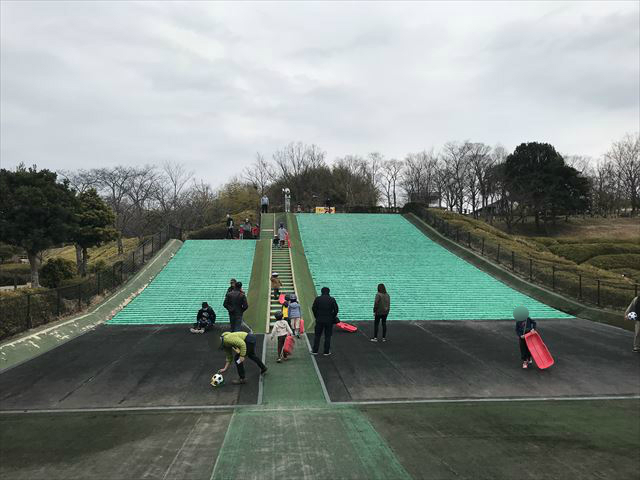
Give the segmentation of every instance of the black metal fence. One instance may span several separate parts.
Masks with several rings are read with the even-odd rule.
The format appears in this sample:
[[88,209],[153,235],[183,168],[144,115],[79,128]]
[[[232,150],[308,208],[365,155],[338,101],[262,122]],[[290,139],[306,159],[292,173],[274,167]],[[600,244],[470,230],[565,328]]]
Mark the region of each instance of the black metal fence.
[[172,238],[182,239],[182,230],[169,225],[157,233],[147,238],[122,260],[117,261],[111,266],[98,271],[77,282],[58,288],[0,297],[0,340],[21,332],[82,311],[88,306],[102,299],[107,294],[127,281],[137,272]]
[[506,268],[524,279],[576,299],[582,303],[619,310],[624,310],[635,296],[638,296],[639,283],[616,281],[594,277],[574,267],[524,256],[517,253],[507,245],[488,240],[482,236],[474,235],[469,231],[453,225],[425,208],[413,208],[411,211],[424,220],[441,234]]

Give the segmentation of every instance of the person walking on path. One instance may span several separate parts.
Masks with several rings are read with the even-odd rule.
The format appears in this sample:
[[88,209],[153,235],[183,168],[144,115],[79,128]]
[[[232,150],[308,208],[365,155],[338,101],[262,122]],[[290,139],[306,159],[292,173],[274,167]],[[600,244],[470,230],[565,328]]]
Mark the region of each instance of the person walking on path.
[[302,315],[301,312],[301,306],[298,302],[296,294],[292,294],[288,302],[287,303],[289,320],[293,331],[297,338],[300,338],[300,327]]
[[639,297],[636,296],[632,301],[628,307],[625,312],[625,319],[634,321],[635,325],[635,332],[633,346],[633,352],[640,353],[640,302]]
[[223,332],[221,336],[220,349],[224,350],[226,355],[226,361],[224,367],[218,370],[218,373],[223,374],[228,368],[233,360],[236,365],[239,378],[231,382],[234,384],[246,384],[246,375],[244,363],[246,357],[252,360],[260,369],[262,374],[266,374],[267,368],[261,360],[257,356],[255,352],[257,339],[254,334],[245,332]]
[[273,272],[270,281],[274,299],[278,299],[280,294],[280,290],[282,287],[282,283],[280,279],[278,278],[278,274],[277,272]]
[[230,285],[227,290],[227,294],[228,293],[234,290],[236,282],[237,282],[235,278],[231,278],[230,281]]
[[379,323],[382,322],[382,342],[386,342],[386,334],[387,330],[386,326],[386,322],[390,309],[390,297],[387,292],[385,285],[381,283],[378,286],[373,308],[374,318],[374,333],[371,342],[378,342],[378,331]]
[[331,354],[330,351],[331,338],[333,331],[333,325],[338,322],[337,317],[339,310],[336,300],[330,296],[330,289],[327,287],[322,287],[320,296],[316,297],[313,304],[312,309],[315,319],[314,338],[314,342],[312,350],[312,355],[317,355],[320,343],[321,337],[324,333],[324,355],[327,356]]
[[283,223],[282,224],[281,222],[278,230],[279,246],[282,247],[285,245],[288,232],[285,227]]
[[280,312],[276,312],[275,317],[276,321],[271,332],[270,337],[271,341],[273,341],[275,336],[277,339],[277,352],[278,356],[277,361],[279,364],[283,359],[287,361],[287,355],[284,351],[284,346],[287,335],[292,335],[293,333],[287,321],[283,319],[283,314]]
[[226,223],[227,231],[225,239],[233,239],[233,230],[234,224],[233,220],[230,215],[231,214],[227,214]]
[[261,197],[261,212],[264,213],[268,213],[269,199],[266,195],[266,194]]
[[197,314],[196,322],[192,328],[190,329],[191,333],[201,334],[213,327],[215,323],[216,317],[215,311],[209,306],[207,302],[203,302],[202,307]]
[[536,327],[536,322],[529,317],[529,313],[526,307],[522,306],[516,308],[514,311],[514,317],[516,321],[515,326],[515,330],[519,340],[519,345],[521,354],[522,366],[523,369],[527,369],[532,363],[532,357],[525,339],[525,333],[534,332]]
[[231,328],[231,332],[235,332],[240,330],[243,322],[243,314],[248,308],[248,304],[246,296],[242,290],[242,282],[236,282],[233,290],[227,293],[223,304],[224,308],[228,310]]

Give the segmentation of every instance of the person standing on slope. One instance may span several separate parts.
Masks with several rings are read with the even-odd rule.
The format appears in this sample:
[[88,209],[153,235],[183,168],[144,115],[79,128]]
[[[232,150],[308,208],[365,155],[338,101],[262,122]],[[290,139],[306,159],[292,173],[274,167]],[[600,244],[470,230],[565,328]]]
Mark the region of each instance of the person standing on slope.
[[261,212],[264,213],[268,213],[269,199],[266,195],[265,193],[261,198]]
[[240,330],[243,322],[243,314],[248,308],[248,304],[246,296],[242,290],[242,282],[236,282],[233,290],[227,293],[223,304],[224,308],[228,310],[231,329],[231,332],[235,332]]
[[233,220],[230,215],[231,214],[227,214],[226,219],[226,229],[227,227],[226,239],[233,239],[233,230],[234,224]]
[[521,354],[522,366],[523,369],[527,369],[532,363],[532,356],[525,339],[525,333],[534,332],[536,327],[536,322],[529,317],[529,312],[527,308],[521,305],[514,310],[514,317],[516,321],[515,326],[515,330],[519,340],[519,345]]
[[339,310],[336,300],[330,296],[330,289],[327,287],[322,287],[320,296],[316,297],[313,304],[312,309],[315,318],[314,337],[314,342],[312,350],[312,355],[317,355],[320,343],[321,337],[324,333],[324,355],[327,356],[331,354],[330,350],[331,340],[333,329],[333,325],[338,322],[337,317]]
[[381,283],[378,286],[373,308],[374,318],[374,333],[371,342],[378,342],[378,328],[380,321],[382,324],[382,342],[386,342],[386,322],[390,309],[390,297],[387,292],[385,285]]

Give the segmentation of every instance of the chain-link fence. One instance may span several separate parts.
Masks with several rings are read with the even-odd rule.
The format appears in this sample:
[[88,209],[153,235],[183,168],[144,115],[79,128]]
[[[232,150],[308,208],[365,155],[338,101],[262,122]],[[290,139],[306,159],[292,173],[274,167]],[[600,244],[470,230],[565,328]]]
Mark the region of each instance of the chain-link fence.
[[169,225],[165,227],[159,232],[146,239],[133,251],[122,260],[117,261],[111,266],[101,270],[75,283],[58,288],[12,296],[0,297],[0,340],[21,332],[82,311],[88,306],[99,302],[110,292],[124,283],[143,267],[166,243],[170,238],[182,239],[182,230]]
[[441,234],[504,267],[521,277],[529,281],[576,299],[582,303],[619,310],[624,310],[634,297],[638,295],[639,284],[631,282],[618,282],[589,275],[578,269],[569,266],[523,256],[504,245],[473,234],[469,231],[453,225],[423,207],[414,207],[411,211],[426,222]]

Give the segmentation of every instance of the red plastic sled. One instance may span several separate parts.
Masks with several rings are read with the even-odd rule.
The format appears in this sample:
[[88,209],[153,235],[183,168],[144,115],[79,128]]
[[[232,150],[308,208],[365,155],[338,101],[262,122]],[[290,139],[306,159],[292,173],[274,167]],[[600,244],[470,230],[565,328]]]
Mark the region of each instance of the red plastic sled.
[[304,333],[304,322],[303,318],[300,318],[299,323],[299,332],[300,334]]
[[288,335],[285,340],[284,346],[283,349],[284,353],[288,355],[288,356],[292,354],[294,349],[295,341],[293,337],[294,336]]
[[554,364],[554,360],[540,336],[537,332],[530,332],[525,334],[525,340],[534,361],[539,369],[546,369]]
[[341,322],[336,323],[336,327],[344,331],[352,333],[353,332],[357,331],[357,327],[353,325],[347,323]]
[[278,300],[281,305],[285,303],[285,294],[280,294]]

